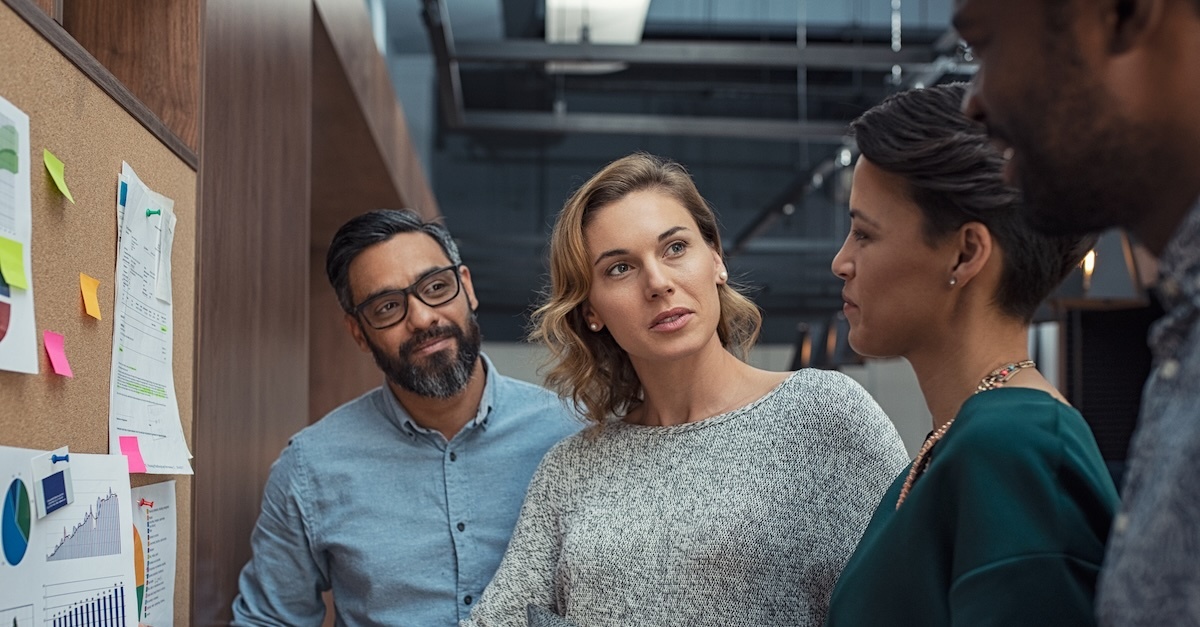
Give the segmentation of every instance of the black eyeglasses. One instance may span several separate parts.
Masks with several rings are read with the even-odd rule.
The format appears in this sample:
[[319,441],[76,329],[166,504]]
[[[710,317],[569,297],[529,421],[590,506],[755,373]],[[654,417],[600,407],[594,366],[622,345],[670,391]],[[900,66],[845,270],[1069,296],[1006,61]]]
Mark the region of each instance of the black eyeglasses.
[[458,264],[445,267],[433,270],[418,278],[416,282],[406,288],[381,293],[365,301],[354,308],[354,313],[359,316],[375,329],[384,329],[395,325],[404,320],[408,312],[408,298],[410,294],[429,307],[438,307],[447,303],[455,298],[461,290],[461,281]]

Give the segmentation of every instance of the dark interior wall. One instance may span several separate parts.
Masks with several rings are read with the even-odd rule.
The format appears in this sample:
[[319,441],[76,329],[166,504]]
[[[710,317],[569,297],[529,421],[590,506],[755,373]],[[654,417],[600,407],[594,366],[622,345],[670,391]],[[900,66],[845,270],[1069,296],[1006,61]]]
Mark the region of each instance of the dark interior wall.
[[195,517],[192,617],[194,625],[228,624],[238,573],[249,556],[249,536],[259,509],[262,488],[270,465],[291,435],[307,424],[309,249],[309,178],[311,139],[311,53],[313,10],[312,0],[206,0],[204,11],[200,142],[196,360]]
[[[547,282],[546,252],[551,226],[567,197],[606,163],[640,149],[679,161],[690,170],[699,190],[719,216],[725,250],[730,252],[738,235],[751,227],[755,219],[796,177],[805,175],[813,164],[836,152],[836,145],[809,149],[792,142],[716,138],[613,135],[469,134],[442,130],[433,148],[433,183],[446,223],[459,242],[464,259],[472,270],[488,341],[518,341],[524,334],[528,311]],[[756,301],[771,313],[764,322],[765,341],[792,343],[797,322],[831,314],[841,306],[841,282],[830,271],[828,265],[846,233],[840,218],[846,210],[835,206],[826,190],[805,196],[805,206],[774,222],[767,237],[812,241],[819,245],[811,250],[772,253],[746,252],[729,260],[731,274],[752,289]],[[785,272],[790,280],[762,290],[766,272]]]

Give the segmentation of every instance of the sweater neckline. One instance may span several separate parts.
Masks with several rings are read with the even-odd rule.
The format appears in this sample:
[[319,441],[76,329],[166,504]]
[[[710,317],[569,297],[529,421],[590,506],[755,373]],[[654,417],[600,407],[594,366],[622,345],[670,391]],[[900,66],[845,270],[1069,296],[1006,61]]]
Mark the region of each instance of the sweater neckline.
[[686,433],[729,422],[749,413],[778,394],[803,371],[798,370],[793,372],[786,378],[762,396],[743,406],[693,422],[671,425],[642,425],[628,423],[620,419],[614,418],[607,424],[605,428],[622,429],[628,432],[643,435],[670,435],[682,433]]

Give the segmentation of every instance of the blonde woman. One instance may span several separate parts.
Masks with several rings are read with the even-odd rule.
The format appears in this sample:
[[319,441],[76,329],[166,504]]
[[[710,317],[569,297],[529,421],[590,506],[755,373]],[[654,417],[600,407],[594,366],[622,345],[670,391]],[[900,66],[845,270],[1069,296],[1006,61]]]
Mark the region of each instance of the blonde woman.
[[831,371],[770,372],[751,367],[741,359],[755,342],[761,322],[757,308],[729,284],[715,216],[681,165],[639,152],[609,164],[573,194],[559,216],[551,241],[550,295],[534,315],[534,335],[554,356],[547,382],[571,400],[592,426],[549,451],[532,481],[517,527],[500,569],[465,625],[484,627],[524,625],[529,616],[551,614],[580,627],[643,625],[720,626],[821,625],[833,585],[889,481],[909,461],[892,424],[865,391],[846,376]]

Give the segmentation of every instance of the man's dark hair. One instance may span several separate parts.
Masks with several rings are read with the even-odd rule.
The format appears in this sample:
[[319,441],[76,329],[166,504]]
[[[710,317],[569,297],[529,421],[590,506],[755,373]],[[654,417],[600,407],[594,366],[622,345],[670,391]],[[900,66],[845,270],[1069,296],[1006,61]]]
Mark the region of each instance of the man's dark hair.
[[365,249],[401,233],[418,232],[427,234],[438,243],[451,263],[457,265],[462,263],[458,249],[448,230],[439,223],[423,221],[420,216],[410,210],[379,209],[360,215],[346,222],[333,237],[327,256],[326,265],[327,276],[336,293],[340,305],[346,313],[352,313],[354,306],[349,278],[349,270],[354,259]]
[[850,127],[863,157],[881,169],[904,178],[910,199],[922,210],[924,239],[930,246],[969,222],[979,222],[987,227],[1003,253],[1003,270],[995,300],[1004,312],[1028,323],[1039,305],[1081,259],[1094,237],[1051,237],[1034,230],[1020,209],[1021,193],[1003,182],[1004,159],[989,141],[984,126],[961,115],[960,108],[967,84],[955,83],[893,94],[853,122]]

